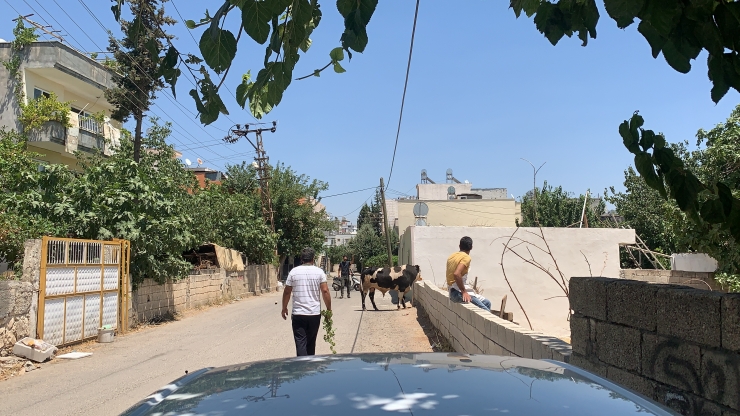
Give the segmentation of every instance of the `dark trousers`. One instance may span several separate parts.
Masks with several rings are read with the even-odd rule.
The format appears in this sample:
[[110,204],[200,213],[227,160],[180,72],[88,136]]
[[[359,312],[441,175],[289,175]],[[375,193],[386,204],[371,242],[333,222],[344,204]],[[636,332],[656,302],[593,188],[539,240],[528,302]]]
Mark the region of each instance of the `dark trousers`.
[[315,355],[316,342],[321,320],[321,315],[292,315],[292,326],[296,348],[296,352],[297,356]]
[[340,291],[340,292],[343,296],[345,285],[347,289],[347,295],[348,299],[350,297],[352,281],[349,275],[344,275],[341,277],[342,283]]

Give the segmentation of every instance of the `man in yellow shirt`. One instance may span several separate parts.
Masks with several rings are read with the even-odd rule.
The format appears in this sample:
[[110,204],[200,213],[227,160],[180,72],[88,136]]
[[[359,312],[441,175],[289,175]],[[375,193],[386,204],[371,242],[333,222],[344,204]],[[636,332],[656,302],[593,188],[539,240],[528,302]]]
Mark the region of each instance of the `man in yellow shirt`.
[[472,249],[472,238],[465,236],[460,241],[459,247],[460,251],[456,252],[449,256],[446,267],[446,278],[449,289],[449,297],[451,301],[458,303],[466,303],[471,302],[475,305],[487,311],[490,311],[491,305],[490,301],[479,295],[467,284],[467,277],[471,261],[471,258],[469,254]]

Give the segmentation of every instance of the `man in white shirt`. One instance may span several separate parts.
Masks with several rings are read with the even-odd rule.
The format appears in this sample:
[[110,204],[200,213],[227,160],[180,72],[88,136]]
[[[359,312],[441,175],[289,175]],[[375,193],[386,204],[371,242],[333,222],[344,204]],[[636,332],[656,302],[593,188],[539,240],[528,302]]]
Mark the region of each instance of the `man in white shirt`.
[[293,299],[291,318],[297,356],[315,355],[316,340],[321,321],[320,311],[321,307],[320,294],[323,299],[327,310],[331,311],[331,298],[327,283],[326,275],[323,270],[314,265],[315,251],[309,247],[303,249],[300,256],[302,265],[292,269],[286,279],[282,302],[282,319],[287,319],[288,311],[287,307],[292,293]]

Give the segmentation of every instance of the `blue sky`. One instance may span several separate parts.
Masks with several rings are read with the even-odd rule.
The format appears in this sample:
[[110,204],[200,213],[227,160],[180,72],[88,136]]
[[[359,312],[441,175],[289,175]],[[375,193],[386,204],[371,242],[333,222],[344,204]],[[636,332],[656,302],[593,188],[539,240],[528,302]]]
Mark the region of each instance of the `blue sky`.
[[[538,185],[544,180],[573,192],[602,194],[605,187],[622,187],[623,170],[633,162],[617,132],[618,124],[638,109],[646,119],[646,127],[664,133],[669,141],[693,140],[697,130],[723,122],[740,99],[733,90],[717,106],[710,100],[705,54],[695,60],[690,74],[676,73],[662,58],[652,59],[649,46],[633,26],[621,31],[602,9],[597,38],[584,48],[578,39],[564,39],[554,48],[535,28],[531,19],[515,17],[505,1],[468,0],[451,2],[421,1],[404,116],[389,196],[396,192],[413,194],[423,168],[434,181],[444,181],[445,169],[452,168],[457,179],[470,181],[477,187],[505,187],[517,197],[532,187],[531,167],[519,158],[526,158],[538,165],[547,162],[538,175]],[[327,70],[321,77],[292,82],[280,105],[262,121],[279,120],[278,132],[264,136],[271,162],[280,161],[307,175],[330,183],[327,195],[376,186],[381,176],[387,178],[393,151],[415,4],[414,0],[381,0],[368,29],[370,41],[365,52],[342,64],[348,72],[339,75]],[[193,118],[194,105],[187,93],[193,86],[184,76],[178,83],[178,99],[164,92],[153,109],[154,114],[175,124],[172,143],[191,161],[201,157],[207,167],[223,168],[225,164],[252,160],[251,147],[247,142],[231,145],[218,141],[232,124],[255,121],[226,91],[222,93],[231,114],[204,128]],[[2,0],[0,14],[7,19],[0,26],[0,38],[12,39],[12,15],[37,13],[30,18],[63,31],[72,45],[85,51],[99,51],[108,44],[104,30],[81,5],[83,1],[107,28],[116,29],[108,1],[82,0]],[[325,65],[342,32],[342,20],[331,0],[324,0],[322,23],[312,36],[313,45],[293,73],[301,76]],[[256,72],[264,56],[264,47],[243,36],[226,84],[234,92],[242,74],[251,68]],[[374,193],[370,190],[322,200],[332,214],[356,220],[357,208]],[[200,19],[206,7],[215,11],[221,2],[173,0],[184,19]],[[179,50],[196,51],[195,43],[183,24],[172,29]],[[167,13],[180,20],[170,1]],[[237,26],[237,13],[232,13],[228,25]],[[192,32],[198,40],[203,28]]]

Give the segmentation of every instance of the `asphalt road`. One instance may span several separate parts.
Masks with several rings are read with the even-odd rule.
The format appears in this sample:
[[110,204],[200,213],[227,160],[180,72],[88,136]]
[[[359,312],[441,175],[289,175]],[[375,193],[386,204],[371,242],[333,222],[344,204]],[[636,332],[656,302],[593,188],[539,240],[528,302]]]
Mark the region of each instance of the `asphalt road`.
[[[88,344],[86,348],[94,352],[92,356],[76,360],[55,360],[39,369],[0,383],[0,415],[111,415],[118,414],[189,370],[292,356],[295,352],[290,323],[280,318],[280,300],[283,293],[273,293],[198,312],[177,321],[149,328],[120,337],[110,344]],[[392,351],[433,351],[416,318],[416,308],[397,311],[389,297],[376,296],[376,302],[381,311],[362,312],[359,292],[350,299],[333,299],[335,338],[337,353]],[[317,354],[331,353],[321,330],[318,337]]]

